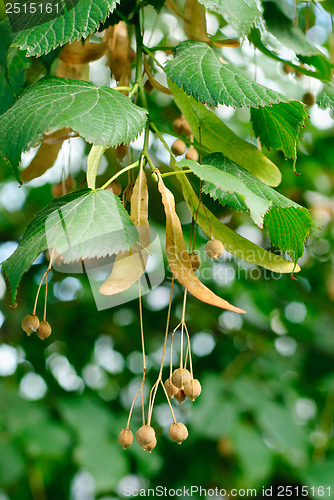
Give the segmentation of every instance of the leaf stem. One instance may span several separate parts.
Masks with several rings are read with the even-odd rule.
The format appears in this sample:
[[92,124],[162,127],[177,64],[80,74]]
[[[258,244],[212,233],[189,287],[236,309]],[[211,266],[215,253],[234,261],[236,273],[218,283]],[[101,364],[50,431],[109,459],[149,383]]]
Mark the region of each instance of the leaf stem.
[[103,155],[107,148],[107,146],[101,145],[97,145],[93,144],[93,145],[88,156],[87,165],[87,182],[88,188],[95,189],[96,185],[96,177],[99,166]]
[[125,172],[132,169],[137,167],[139,164],[139,160],[137,160],[137,161],[125,167],[118,172],[107,181],[101,188],[101,189],[105,189],[107,187],[118,177]]
[[154,122],[151,121],[150,124],[151,127],[154,131],[159,139],[163,144],[166,149],[172,156],[175,160],[175,157],[171,149],[156,126]]
[[175,175],[184,174],[193,173],[193,171],[189,169],[187,170],[177,171],[169,172],[161,174],[161,176],[162,178]]
[[137,93],[138,89],[139,88],[138,83],[135,83],[133,87],[130,92],[129,96],[127,96],[131,99],[134,94]]
[[119,92],[125,91],[129,92],[133,90],[133,87],[127,86],[116,86],[118,87],[113,87],[112,90],[121,91]]
[[146,53],[148,55],[152,58],[161,69],[164,69],[163,65],[156,59],[152,53],[151,49],[150,49],[144,45],[143,44],[143,49]]
[[142,36],[140,22],[138,13],[136,13],[134,17],[135,26],[136,44],[137,51],[136,70],[136,82],[139,87],[139,91],[142,103],[142,106],[148,109],[148,106],[144,87],[143,82],[143,52],[142,54],[143,49]]
[[145,47],[144,51],[146,49],[152,52],[157,51],[174,51],[175,47],[176,46],[161,46],[157,45],[149,48]]

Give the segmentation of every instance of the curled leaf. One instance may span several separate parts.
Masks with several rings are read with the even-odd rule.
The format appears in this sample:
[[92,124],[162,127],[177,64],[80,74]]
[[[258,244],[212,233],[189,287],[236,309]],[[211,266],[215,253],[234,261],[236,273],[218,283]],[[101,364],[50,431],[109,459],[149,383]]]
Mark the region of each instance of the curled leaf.
[[84,44],[81,40],[76,40],[71,43],[67,43],[59,54],[59,58],[66,63],[71,64],[79,65],[84,64],[100,59],[103,55],[106,49],[106,42],[98,43],[93,43],[85,40]]
[[175,203],[173,195],[165,186],[161,177],[159,177],[158,188],[162,196],[162,200],[166,215],[166,243],[167,257],[169,265],[174,277],[194,296],[203,302],[225,309],[235,312],[241,313],[245,313],[245,311],[232,305],[225,300],[217,296],[198,279],[193,270],[183,237],[181,224],[175,210]]
[[196,40],[206,42],[210,40],[207,34],[205,13],[205,9],[203,5],[198,2],[198,0],[186,0],[185,11],[184,30],[189,40]]
[[127,26],[124,21],[121,21],[111,29],[109,29],[109,34],[107,42],[107,49],[106,53],[111,71],[112,75],[116,78],[114,79],[119,82],[124,72],[125,72],[129,78],[131,75],[131,67],[129,58],[130,44]]
[[148,193],[146,175],[141,167],[136,181],[131,198],[131,219],[137,228],[139,235],[139,243],[128,251],[123,252],[119,252],[115,260],[111,274],[107,280],[102,284],[99,290],[102,295],[113,295],[124,291],[130,288],[134,283],[140,279],[145,270],[148,258],[148,250],[150,243],[150,233],[148,221]]
[[38,151],[28,167],[21,172],[21,177],[23,182],[28,182],[37,177],[42,175],[50,168],[54,165],[64,140],[69,138],[70,129],[66,128],[63,128],[51,134],[46,134],[42,143]]

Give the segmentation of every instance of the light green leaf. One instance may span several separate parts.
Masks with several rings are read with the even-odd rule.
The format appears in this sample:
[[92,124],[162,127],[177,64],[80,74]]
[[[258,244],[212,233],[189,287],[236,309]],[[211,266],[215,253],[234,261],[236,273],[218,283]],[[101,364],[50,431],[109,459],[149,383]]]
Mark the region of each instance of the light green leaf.
[[305,240],[313,226],[313,222],[307,209],[288,199],[263,183],[250,173],[219,153],[215,153],[203,158],[202,165],[189,160],[181,160],[178,166],[190,168],[198,177],[206,182],[202,190],[221,203],[237,210],[248,210],[254,221],[259,227],[265,227],[273,244],[282,250],[289,253],[295,262],[300,258],[303,252]]
[[217,375],[207,373],[203,380],[201,380],[202,388],[202,392],[201,396],[196,403],[196,412],[194,412],[191,424],[191,428],[198,436],[213,440],[217,440],[223,436],[229,436],[237,420],[237,411],[232,402],[227,400],[221,378]]
[[[282,273],[292,273],[294,269],[294,264],[281,256],[267,251],[233,231],[220,221],[207,207],[203,207],[195,193],[189,181],[184,174],[177,177],[181,184],[184,198],[192,214],[196,219],[199,226],[209,238],[213,237],[222,241],[225,247],[226,251],[248,263],[258,265],[275,272]],[[300,268],[297,264],[294,272],[299,272]],[[174,166],[175,170],[178,167]]]
[[255,0],[200,0],[201,3],[208,9],[222,15],[231,26],[242,36],[247,35],[254,24],[260,17],[261,15]]
[[0,445],[1,449],[0,458],[0,487],[7,487],[14,484],[22,478],[26,476],[26,461],[24,457],[16,444],[4,436],[3,437],[4,431],[0,437]]
[[316,103],[319,107],[323,109],[332,108],[334,107],[334,85],[326,85],[318,97],[316,101]]
[[281,150],[284,154],[286,158],[292,158],[295,160],[297,156],[296,146],[299,133],[308,115],[305,105],[298,101],[291,101],[293,102],[276,104],[271,107],[264,107],[257,109],[251,108],[251,118],[253,125],[255,134],[268,149],[272,148]]
[[326,79],[330,79],[331,69],[332,65],[327,57],[314,46],[306,37],[302,30],[288,17],[281,10],[274,2],[264,2],[263,5],[264,11],[263,15],[268,29],[283,46],[294,51],[301,62],[302,62],[315,67],[319,72],[323,74]]
[[[62,0],[63,10],[62,14],[52,18],[54,14],[47,14],[45,9],[42,13],[29,14],[24,12],[20,15],[13,16],[12,23],[14,39],[12,44],[23,49],[27,49],[28,56],[39,56],[49,52],[56,47],[80,38],[85,38],[90,34],[96,31],[101,23],[105,21],[109,13],[113,12],[116,6],[116,0],[90,0],[68,1]],[[56,3],[54,1],[53,5],[59,5],[60,10],[60,2]]]
[[7,56],[7,61],[8,81],[6,77],[5,68],[0,65],[0,114],[2,114],[15,102],[15,96],[17,96],[21,90],[25,79],[26,71],[30,64],[30,59],[24,56],[24,54],[14,47],[9,52]]
[[2,268],[10,283],[12,301],[15,302],[16,290],[23,274],[27,271],[40,253],[45,250],[55,248],[62,256],[65,262],[72,262],[76,260],[96,257],[98,258],[130,249],[138,240],[138,233],[130,217],[123,207],[118,197],[109,191],[99,190],[94,191],[86,189],[77,191],[53,200],[49,205],[39,212],[28,226],[20,243],[16,250],[3,264]]
[[328,459],[311,464],[309,468],[303,471],[303,480],[309,488],[314,488],[314,498],[323,499],[328,499],[333,497],[329,490],[333,491],[334,485],[333,471],[334,469],[334,458],[328,458]]
[[259,481],[264,481],[271,473],[273,466],[273,455],[265,443],[260,431],[254,426],[242,422],[238,422],[234,429],[231,437],[234,445],[237,458],[244,473],[244,479],[250,487],[256,486]]
[[[72,398],[61,401],[58,405],[59,410],[64,420],[73,431],[77,437],[77,445],[74,451],[74,462],[92,475],[95,481],[95,489],[98,496],[103,493],[116,490],[119,482],[128,472],[128,462],[122,449],[118,444],[116,436],[119,431],[118,424],[115,418],[115,414],[97,401],[86,396],[82,396],[78,398]],[[113,466],[110,465],[110,457],[113,457]]]
[[274,401],[264,400],[262,406],[254,409],[255,416],[258,426],[268,438],[274,447],[279,453],[283,454],[287,462],[291,464],[295,467],[297,459],[300,469],[304,469],[308,461],[307,452],[307,444],[308,437],[306,429],[296,424],[291,413],[287,407]]
[[165,70],[167,76],[181,88],[202,102],[213,105],[222,104],[237,107],[247,106],[251,107],[266,106],[283,102],[288,102],[288,99],[281,94],[257,83],[244,73],[230,64],[225,64],[221,57],[220,51],[202,42],[192,41],[180,42],[175,51],[174,59],[166,63]]
[[249,210],[252,218],[257,225],[262,228],[264,214],[269,210],[271,203],[269,196],[265,197],[261,191],[261,187],[266,188],[271,191],[269,187],[264,185],[254,176],[241,167],[219,153],[214,154],[204,157],[202,164],[186,159],[180,161],[178,166],[189,168],[202,180],[207,182],[203,186],[202,191],[210,195],[213,199],[218,199],[220,203],[236,210],[235,199],[237,204],[237,210],[242,206],[244,210]]
[[108,491],[116,491],[119,483],[129,472],[129,462],[122,449],[114,438],[107,436],[101,440],[93,437],[81,441],[75,451],[74,458],[75,463],[79,465],[81,469],[87,470],[93,476],[96,495],[100,495]]
[[30,426],[19,434],[19,439],[23,441],[24,448],[28,456],[35,458],[36,457],[46,457],[56,459],[61,459],[64,455],[67,452],[71,449],[72,441],[70,434],[64,427],[50,420]]
[[205,107],[202,103],[198,102],[192,97],[188,97],[186,93],[169,80],[168,84],[173,94],[175,102],[187,120],[192,130],[194,137],[208,153],[213,152],[221,152],[226,156],[249,171],[264,182],[272,186],[277,186],[281,181],[281,174],[278,168],[257,148],[253,145],[239,137],[221,121],[219,117]]
[[67,126],[74,130],[90,143],[112,147],[135,140],[145,125],[147,112],[132,103],[129,98],[119,92],[107,87],[98,87],[86,82],[53,77],[40,79],[41,80],[27,89],[9,110],[0,117],[0,154],[11,165],[18,180],[20,180],[18,168],[22,152],[38,144],[45,132],[53,132]]

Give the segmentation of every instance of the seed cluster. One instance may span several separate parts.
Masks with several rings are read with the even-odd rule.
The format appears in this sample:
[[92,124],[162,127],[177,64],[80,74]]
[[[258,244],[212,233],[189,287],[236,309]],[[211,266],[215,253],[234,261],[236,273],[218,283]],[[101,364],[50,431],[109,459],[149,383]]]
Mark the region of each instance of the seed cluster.
[[21,324],[22,328],[29,337],[35,331],[39,337],[43,340],[51,335],[51,328],[50,324],[46,321],[39,321],[39,319],[36,315],[32,314],[28,314],[28,315],[24,317]]
[[[154,428],[151,425],[152,412],[156,393],[159,386],[162,386],[170,408],[173,421],[169,429],[169,436],[171,440],[179,444],[188,438],[188,431],[186,426],[182,422],[178,422],[175,417],[172,405],[170,400],[174,399],[181,403],[187,398],[193,401],[201,394],[201,385],[198,379],[194,378],[191,355],[190,336],[184,319],[185,315],[186,301],[186,290],[185,290],[183,303],[182,320],[171,333],[170,344],[170,374],[163,384],[162,379],[162,374],[164,362],[164,355],[167,343],[169,322],[167,322],[164,346],[159,376],[150,393],[147,421],[145,418],[143,394],[142,390],[145,379],[146,366],[145,361],[145,355],[143,356],[144,366],[144,370],[142,384],[140,389],[135,396],[132,403],[126,428],[121,430],[118,437],[118,441],[124,450],[132,444],[133,440],[133,434],[129,427],[132,412],[135,400],[138,394],[142,394],[142,404],[143,424],[137,431],[135,435],[136,441],[143,450],[150,453],[155,448],[157,441]],[[173,370],[173,360],[172,360],[174,336],[179,327],[181,329],[179,366]],[[183,342],[184,332],[186,335],[187,341],[184,348]]]
[[[47,271],[44,273],[37,291],[35,302],[32,314],[29,314],[24,317],[21,323],[22,329],[29,337],[32,333],[36,332],[39,338],[43,340],[47,338],[51,335],[51,328],[50,324],[46,320],[47,298],[48,279],[48,275],[51,269],[51,264],[53,259],[55,255],[55,251],[52,251],[52,255],[50,257],[50,262]],[[44,312],[42,321],[40,321],[36,313],[37,304],[40,290],[45,277],[46,282],[45,291]]]

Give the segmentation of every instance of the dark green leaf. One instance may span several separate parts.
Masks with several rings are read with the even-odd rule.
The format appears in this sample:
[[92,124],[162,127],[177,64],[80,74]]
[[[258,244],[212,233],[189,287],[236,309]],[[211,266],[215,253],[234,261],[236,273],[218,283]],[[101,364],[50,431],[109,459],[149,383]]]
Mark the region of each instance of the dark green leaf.
[[27,271],[40,253],[45,250],[55,248],[62,254],[65,262],[72,262],[81,258],[98,258],[127,250],[138,241],[137,231],[130,217],[125,210],[118,197],[109,191],[99,190],[93,191],[87,189],[74,192],[54,200],[48,206],[38,213],[28,226],[18,247],[15,251],[3,264],[3,269],[10,283],[12,300],[15,300],[16,290],[23,274]]
[[146,119],[146,111],[133,104],[130,99],[119,92],[107,87],[97,87],[90,83],[54,77],[42,79],[28,88],[8,111],[0,117],[0,154],[12,167],[16,177],[20,179],[18,168],[22,152],[38,144],[45,132],[52,132],[65,127],[71,128],[77,132],[89,142],[109,146],[116,146],[122,143],[127,143],[135,139],[144,127]]
[[21,52],[18,49],[14,48],[9,51],[7,58],[7,69],[8,73],[6,79],[5,67],[0,67],[0,114],[3,114],[14,102],[16,97],[22,89],[25,79],[26,71],[30,64],[30,60]]
[[297,153],[296,146],[299,133],[308,115],[305,105],[298,101],[293,101],[289,103],[282,103],[257,109],[251,108],[251,118],[253,125],[255,134],[268,149],[272,148],[280,150],[284,153],[285,157],[296,159]]
[[14,45],[27,50],[28,56],[39,56],[47,53],[58,46],[77,39],[86,37],[97,30],[101,22],[104,22],[109,13],[115,9],[116,5],[116,0],[80,0],[75,2],[67,1],[62,3],[65,7],[62,14],[50,19],[50,15],[45,12],[33,14],[23,13],[13,17]]
[[2,70],[2,67],[6,67],[6,55],[10,47],[12,40],[13,35],[12,32],[10,24],[8,18],[4,18],[0,23],[0,67]]
[[246,74],[237,69],[232,64],[225,64],[218,49],[213,48],[202,42],[192,41],[185,41],[176,46],[174,59],[168,62],[165,68],[168,77],[181,88],[202,102],[213,105],[222,104],[237,107],[247,106],[251,107],[266,106],[283,102],[288,102],[287,98],[275,91],[265,87],[255,82]]
[[224,205],[236,210],[248,210],[254,221],[259,227],[265,227],[273,244],[283,251],[287,251],[296,263],[303,253],[305,240],[312,227],[313,222],[307,209],[293,202],[263,183],[250,173],[219,153],[206,156],[202,161],[202,165],[188,160],[181,160],[180,167],[187,166],[201,179],[207,182],[203,185],[203,191]]

